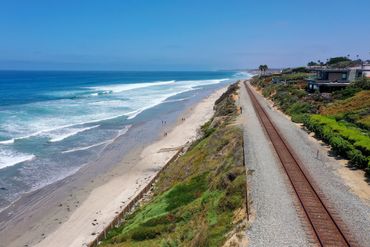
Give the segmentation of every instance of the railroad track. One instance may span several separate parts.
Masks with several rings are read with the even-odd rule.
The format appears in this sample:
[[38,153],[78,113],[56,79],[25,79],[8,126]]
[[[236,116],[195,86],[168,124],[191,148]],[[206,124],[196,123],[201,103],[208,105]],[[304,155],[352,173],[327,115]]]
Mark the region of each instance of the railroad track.
[[346,246],[358,246],[356,242],[347,236],[348,234],[344,226],[341,226],[337,223],[332,214],[328,209],[323,200],[315,189],[313,184],[303,171],[299,159],[297,158],[289,145],[281,135],[263,108],[258,101],[256,97],[244,80],[244,85],[251,99],[253,105],[260,121],[264,127],[274,147],[282,165],[290,181],[310,225],[313,230],[316,240],[320,246],[333,246],[337,247]]

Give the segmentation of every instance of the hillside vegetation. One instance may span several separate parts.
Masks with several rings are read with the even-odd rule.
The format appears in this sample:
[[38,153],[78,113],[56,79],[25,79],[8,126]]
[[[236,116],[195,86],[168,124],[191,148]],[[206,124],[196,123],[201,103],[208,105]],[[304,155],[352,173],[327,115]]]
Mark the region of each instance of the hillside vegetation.
[[[305,91],[306,83],[304,79],[311,75],[308,73],[300,73],[284,74],[277,76],[256,77],[252,79],[251,84],[257,87],[262,92],[263,96],[272,100],[280,110],[291,116],[293,121],[298,122],[302,122],[303,114],[308,114],[318,113],[320,108],[323,104],[324,99],[320,99],[320,95],[314,94],[309,94]],[[278,83],[271,83],[274,79]]]
[[370,90],[365,90],[357,93],[354,96],[344,100],[339,100],[325,106],[320,109],[320,113],[324,115],[329,115],[334,116],[338,119],[344,119],[350,122],[352,122],[359,126],[370,130]]
[[225,242],[238,228],[242,227],[245,216],[246,174],[243,162],[242,130],[233,123],[238,114],[235,104],[236,92],[239,87],[235,84],[229,87],[226,93],[216,102],[214,117],[202,127],[203,136],[192,144],[185,154],[169,165],[161,174],[153,189],[153,195],[150,201],[143,204],[124,220],[121,226],[110,231],[102,246],[118,247],[133,246],[222,246]]
[[326,142],[331,145],[332,149],[338,154],[350,160],[353,166],[362,169],[370,168],[370,140],[369,135],[354,126],[343,121],[337,121],[335,118],[321,115],[309,115],[304,118],[304,123],[307,128],[312,131],[315,132],[316,136],[320,138]]
[[285,74],[259,77],[254,77],[251,82],[257,89],[261,91],[264,97],[271,99],[278,108],[291,117],[292,121],[302,123],[311,131],[315,132],[316,136],[330,145],[335,153],[350,160],[350,165],[357,168],[366,170],[369,176],[370,172],[370,92],[369,88],[370,82],[368,79],[360,79],[345,89],[331,93],[308,93],[306,90],[306,83],[304,79],[310,76],[310,74],[301,72]]

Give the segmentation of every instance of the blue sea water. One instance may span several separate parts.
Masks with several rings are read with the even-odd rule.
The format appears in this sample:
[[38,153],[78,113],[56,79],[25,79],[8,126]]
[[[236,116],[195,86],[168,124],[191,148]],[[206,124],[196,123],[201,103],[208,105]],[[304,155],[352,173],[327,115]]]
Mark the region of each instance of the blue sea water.
[[180,102],[192,97],[197,91],[217,85],[226,84],[239,78],[246,78],[250,74],[239,72],[100,72],[0,71],[0,207],[6,205],[23,193],[40,187],[67,176],[73,173],[89,160],[89,156],[93,155],[125,134],[135,123],[135,118],[147,110],[167,102]]

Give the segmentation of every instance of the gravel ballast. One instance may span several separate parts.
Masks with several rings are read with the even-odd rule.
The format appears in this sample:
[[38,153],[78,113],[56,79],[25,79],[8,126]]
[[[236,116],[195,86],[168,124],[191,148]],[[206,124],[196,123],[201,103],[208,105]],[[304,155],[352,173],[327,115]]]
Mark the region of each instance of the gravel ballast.
[[[325,196],[331,207],[333,207],[343,221],[351,232],[354,238],[363,246],[369,246],[370,240],[370,201],[363,200],[351,191],[350,187],[346,185],[344,180],[335,171],[343,167],[334,157],[329,156],[327,149],[323,147],[320,143],[312,139],[304,129],[292,122],[280,112],[271,107],[267,100],[260,95],[256,94],[257,98],[281,133],[289,143],[294,150],[298,157],[302,162],[310,176]],[[317,151],[319,155],[317,157]]]
[[305,230],[303,221],[298,214],[295,205],[297,203],[289,183],[286,176],[283,172],[280,164],[272,145],[264,132],[252,105],[249,96],[245,90],[244,85],[240,84],[240,104],[243,109],[242,116],[242,120],[244,127],[244,135],[246,166],[249,171],[248,182],[250,193],[249,197],[252,221],[247,233],[249,240],[249,246],[310,246],[309,238]]

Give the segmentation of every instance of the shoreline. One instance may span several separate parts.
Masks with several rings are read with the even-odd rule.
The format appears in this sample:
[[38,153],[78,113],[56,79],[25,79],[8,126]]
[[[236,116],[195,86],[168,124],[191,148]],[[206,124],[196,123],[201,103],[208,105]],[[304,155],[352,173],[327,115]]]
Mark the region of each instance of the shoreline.
[[[96,181],[91,181],[96,185],[92,188],[83,188],[72,195],[70,202],[67,206],[67,213],[61,202],[58,214],[52,217],[46,217],[28,230],[27,229],[13,242],[6,246],[22,246],[26,245],[49,246],[83,246],[92,241],[95,237],[122,209],[150,180],[160,169],[176,152],[177,148],[196,138],[198,128],[212,116],[214,103],[226,89],[226,86],[221,89],[217,89],[209,95],[202,99],[191,107],[184,110],[185,121],[179,119],[169,126],[169,132],[152,143],[142,148],[134,148],[117,166],[112,168],[104,175],[97,174]],[[46,232],[47,226],[54,226],[53,230]],[[83,198],[82,200],[72,203],[73,198]],[[56,224],[61,218],[66,219]],[[55,199],[55,204],[59,203],[58,199]]]

